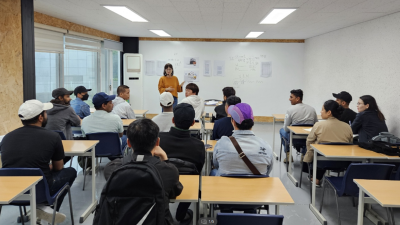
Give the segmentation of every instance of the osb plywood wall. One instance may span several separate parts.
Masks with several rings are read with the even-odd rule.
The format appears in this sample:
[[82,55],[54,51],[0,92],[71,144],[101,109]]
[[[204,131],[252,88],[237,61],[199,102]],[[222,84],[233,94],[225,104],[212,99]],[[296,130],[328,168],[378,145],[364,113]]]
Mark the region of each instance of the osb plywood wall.
[[120,41],[120,37],[115,35],[98,30],[81,25],[70,22],[57,18],[37,12],[34,12],[34,22],[51,26],[69,30],[86,34],[95,36],[112,40],[116,41]]
[[21,9],[20,0],[1,0],[0,3],[0,106],[0,135],[4,135],[9,132],[21,126],[22,126],[21,122],[17,114],[19,106],[23,103],[23,99],[22,50],[21,14]]

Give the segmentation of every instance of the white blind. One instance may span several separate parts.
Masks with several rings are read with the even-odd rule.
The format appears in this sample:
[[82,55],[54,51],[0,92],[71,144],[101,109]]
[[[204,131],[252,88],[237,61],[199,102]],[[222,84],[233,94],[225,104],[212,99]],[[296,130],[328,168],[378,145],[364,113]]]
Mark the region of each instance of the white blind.
[[123,52],[123,43],[121,42],[114,41],[106,39],[104,39],[104,43],[103,47],[107,49],[114,50],[118,51]]
[[99,40],[92,39],[75,36],[70,35],[66,35],[65,38],[65,48],[68,49],[80,50],[85,51],[100,52],[101,48],[101,41]]
[[52,52],[63,53],[64,51],[64,34],[59,32],[52,31],[38,28],[34,28],[35,36],[35,51],[40,52]]

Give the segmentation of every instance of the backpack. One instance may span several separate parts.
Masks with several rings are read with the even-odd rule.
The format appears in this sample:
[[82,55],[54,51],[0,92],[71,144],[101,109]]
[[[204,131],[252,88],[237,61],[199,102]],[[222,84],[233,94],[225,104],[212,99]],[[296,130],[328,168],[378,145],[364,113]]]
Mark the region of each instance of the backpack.
[[130,155],[122,159],[122,165],[113,171],[101,193],[100,203],[96,207],[93,223],[93,225],[114,225],[137,224],[141,224],[145,225],[150,224],[161,225],[165,224],[165,208],[163,183],[160,175],[155,165],[160,162],[157,158],[149,157],[143,160],[144,156],[140,155],[134,156]]

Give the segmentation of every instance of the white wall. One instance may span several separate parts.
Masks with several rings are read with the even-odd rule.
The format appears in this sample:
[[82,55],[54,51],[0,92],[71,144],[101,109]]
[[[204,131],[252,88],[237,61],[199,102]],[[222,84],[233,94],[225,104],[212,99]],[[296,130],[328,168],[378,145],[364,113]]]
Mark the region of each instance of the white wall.
[[[241,97],[242,101],[251,105],[255,116],[269,116],[274,113],[284,113],[290,104],[288,100],[291,89],[303,87],[304,78],[303,74],[304,68],[304,43],[282,43],[216,42],[190,42],[168,41],[139,41],[139,51],[143,56],[144,60],[164,60],[173,64],[175,74],[182,83],[184,74],[183,57],[200,57],[200,82],[197,83],[200,89],[199,96],[205,99],[223,99],[222,89],[227,86],[231,86],[235,87],[237,96]],[[144,76],[144,108],[149,110],[149,113],[160,113],[161,109],[159,105],[159,93],[157,87],[160,76]],[[202,76],[204,60],[225,60],[226,77],[206,77]],[[272,77],[266,78],[260,78],[260,61],[272,61]],[[237,70],[238,61],[236,56],[257,61],[259,63],[253,68],[256,70],[249,69],[247,62],[243,63],[244,67],[242,72]],[[179,94],[179,102],[185,97],[184,92]],[[212,108],[206,106],[206,111],[211,112]],[[245,78],[241,77],[245,74]]]
[[332,92],[348,91],[353,97],[353,101],[350,106],[356,112],[356,102],[360,96],[368,94],[375,97],[380,108],[387,120],[386,122],[390,132],[400,135],[399,105],[400,85],[400,13],[396,13],[370,21],[359,24],[305,40],[305,102],[310,104],[319,110],[325,100],[333,99]]

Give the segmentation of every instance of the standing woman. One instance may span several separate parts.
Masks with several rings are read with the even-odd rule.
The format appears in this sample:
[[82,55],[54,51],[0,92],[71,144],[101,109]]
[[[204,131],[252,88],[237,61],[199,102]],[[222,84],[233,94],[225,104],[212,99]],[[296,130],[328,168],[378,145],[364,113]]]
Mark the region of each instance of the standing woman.
[[164,92],[170,92],[173,96],[174,100],[173,107],[174,109],[177,104],[178,100],[178,93],[176,92],[182,92],[182,86],[184,83],[179,84],[179,81],[177,77],[173,75],[174,73],[172,64],[168,63],[164,66],[164,76],[159,79],[158,89],[161,95]]
[[357,108],[358,112],[359,112],[351,125],[352,130],[354,134],[359,134],[358,141],[361,142],[367,142],[372,139],[372,137],[379,135],[380,132],[389,132],[385,122],[385,118],[378,106],[376,102],[375,98],[370,95],[365,95],[360,97],[357,104]]

